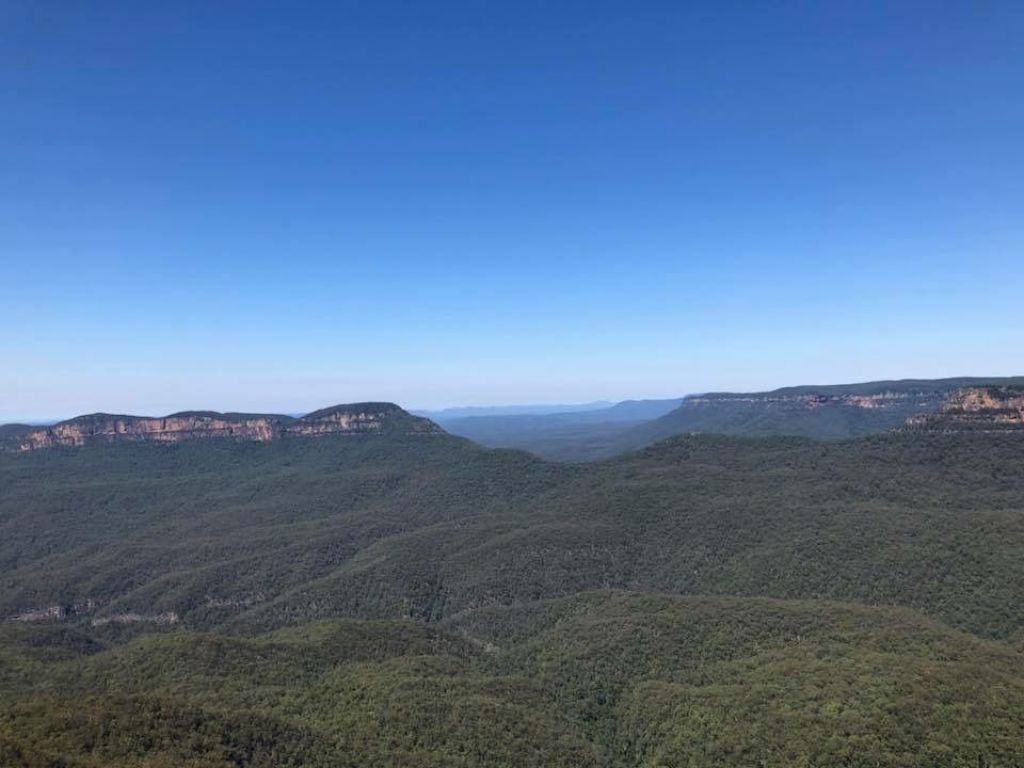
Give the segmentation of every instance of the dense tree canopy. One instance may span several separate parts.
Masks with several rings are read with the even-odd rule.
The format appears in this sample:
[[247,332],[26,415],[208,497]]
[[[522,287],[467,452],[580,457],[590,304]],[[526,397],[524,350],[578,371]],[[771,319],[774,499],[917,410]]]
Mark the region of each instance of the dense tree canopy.
[[451,436],[330,437],[260,444],[213,440],[162,446],[119,445],[0,456],[0,726],[0,764],[15,766],[424,766],[1015,765],[1024,762],[1024,599],[1024,439],[1021,435],[901,433],[826,444],[799,438],[679,437],[615,460],[587,465],[551,465],[520,452],[486,450]]

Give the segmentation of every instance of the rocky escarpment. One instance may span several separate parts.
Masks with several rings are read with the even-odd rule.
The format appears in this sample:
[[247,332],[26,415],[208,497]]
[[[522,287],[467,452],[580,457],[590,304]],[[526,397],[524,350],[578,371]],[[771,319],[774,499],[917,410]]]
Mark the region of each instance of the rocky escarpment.
[[949,396],[937,412],[917,415],[907,420],[905,429],[939,432],[989,431],[994,432],[1024,430],[1024,386],[965,387]]
[[791,435],[823,440],[847,439],[886,431],[901,425],[910,417],[919,413],[938,410],[949,391],[932,383],[908,385],[902,382],[881,382],[871,385],[852,385],[848,387],[798,387],[759,393],[712,393],[687,397],[676,410],[627,434],[623,442],[629,447],[638,447],[679,434],[703,432],[753,437],[777,435]]
[[911,408],[927,409],[940,407],[945,394],[940,390],[923,389],[916,391],[885,391],[867,394],[845,393],[830,394],[826,393],[783,393],[743,394],[723,393],[685,397],[683,405],[689,408],[702,408],[728,406],[746,406],[769,410],[813,410],[829,407],[844,407],[875,410],[887,409],[892,410]]
[[902,428],[910,418],[923,414],[938,412],[953,394],[963,389],[998,386],[1024,386],[1024,377],[960,377],[929,380],[917,379],[891,380],[842,385],[799,386],[758,393],[711,393],[686,397],[678,408],[664,416],[631,429],[616,440],[618,451],[642,447],[658,440],[681,434],[702,432],[754,437],[781,435],[801,436],[819,440],[838,440],[855,438]]
[[11,430],[0,440],[0,447],[15,451],[27,451],[45,448],[124,442],[174,443],[194,439],[224,438],[248,441],[267,442],[275,439],[332,434],[380,434],[385,433],[438,434],[444,431],[427,419],[414,416],[392,403],[358,403],[327,408],[296,418],[282,415],[203,412],[184,412],[162,417],[145,417],[124,415],[94,414],[78,417],[49,426]]

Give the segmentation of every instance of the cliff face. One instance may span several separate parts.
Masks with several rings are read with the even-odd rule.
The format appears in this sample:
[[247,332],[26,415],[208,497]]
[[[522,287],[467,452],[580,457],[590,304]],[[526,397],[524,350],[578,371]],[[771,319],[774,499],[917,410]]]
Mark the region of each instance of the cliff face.
[[429,420],[413,416],[396,405],[388,403],[362,403],[336,406],[296,418],[281,415],[227,414],[208,412],[186,412],[158,418],[119,415],[97,414],[78,417],[50,426],[18,431],[8,437],[4,447],[10,450],[24,451],[63,446],[69,447],[118,442],[141,442],[174,443],[192,439],[225,438],[248,441],[265,442],[286,437],[297,437],[330,434],[368,434],[383,433],[436,434],[444,432]]
[[848,438],[896,429],[951,432],[964,431],[1001,431],[1024,429],[1024,384],[1017,382],[958,386],[913,386],[867,392],[816,392],[787,390],[752,394],[721,393],[687,398],[676,413],[676,432],[682,432],[681,424],[693,431],[707,431],[749,435],[786,434],[809,436],[817,439]]
[[861,409],[894,409],[939,407],[944,395],[941,391],[922,390],[903,392],[882,392],[870,394],[855,394],[851,393],[829,394],[812,393],[802,394],[714,394],[702,396],[692,396],[685,399],[683,405],[687,407],[717,407],[725,405],[750,406],[765,409],[792,410],[814,410],[825,407],[842,406]]
[[908,420],[923,414],[938,412],[953,394],[966,389],[1009,386],[1024,387],[1024,379],[963,377],[950,379],[922,380],[893,380],[844,385],[799,386],[758,393],[710,393],[686,397],[677,409],[653,421],[636,426],[616,438],[615,447],[619,452],[639,448],[665,438],[688,433],[712,433],[751,437],[763,437],[781,435],[806,437],[818,440],[842,440],[877,434],[904,427]]
[[966,387],[949,396],[937,412],[918,415],[909,419],[906,424],[907,429],[948,432],[969,431],[1008,431],[1024,429],[1024,387],[1017,386]]
[[97,414],[75,418],[52,426],[37,429],[22,435],[15,440],[17,450],[29,450],[59,446],[80,446],[92,443],[113,442],[177,442],[181,440],[200,437],[233,437],[239,439],[262,441],[273,439],[280,427],[273,417],[257,417],[233,419],[222,416],[198,415],[179,415],[157,418]]

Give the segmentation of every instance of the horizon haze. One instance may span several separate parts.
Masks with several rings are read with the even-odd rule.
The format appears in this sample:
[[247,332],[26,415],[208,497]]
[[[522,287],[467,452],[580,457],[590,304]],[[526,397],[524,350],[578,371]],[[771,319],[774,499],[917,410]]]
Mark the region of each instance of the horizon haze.
[[519,4],[509,6],[306,3],[297,8],[260,2],[238,9],[205,3],[41,5],[20,0],[0,8],[0,108],[6,116],[0,138],[0,275],[6,311],[19,330],[0,339],[0,421],[49,419],[91,411],[165,413],[192,408],[292,412],[336,402],[391,400],[416,408],[676,397],[705,390],[759,391],[796,383],[1004,373],[1024,323],[1024,217],[1024,99],[1024,18],[1022,4],[843,3],[755,8],[745,4]]

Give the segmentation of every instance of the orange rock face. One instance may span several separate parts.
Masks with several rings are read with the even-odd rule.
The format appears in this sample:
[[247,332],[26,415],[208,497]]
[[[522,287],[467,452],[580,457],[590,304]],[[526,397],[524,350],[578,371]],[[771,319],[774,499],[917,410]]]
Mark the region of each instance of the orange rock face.
[[1024,392],[1010,388],[985,387],[964,389],[957,392],[943,408],[944,413],[958,412],[969,413],[987,411],[1005,411],[1014,412],[1019,416],[1024,413]]
[[947,432],[970,431],[1004,431],[1024,428],[1024,390],[1018,387],[972,387],[959,390],[951,395],[937,413],[924,414],[911,418],[907,423],[908,428]]
[[63,446],[69,447],[116,442],[141,442],[174,443],[192,439],[221,438],[260,442],[267,442],[285,436],[310,436],[330,434],[356,434],[379,433],[389,428],[419,434],[441,433],[440,428],[427,420],[411,416],[397,406],[387,403],[337,407],[313,413],[301,418],[273,415],[255,415],[200,413],[186,413],[157,418],[100,414],[80,417],[51,426],[38,428],[18,435],[11,446],[16,452]]
[[727,395],[711,397],[688,397],[684,402],[689,406],[714,405],[722,402],[755,404],[770,407],[783,407],[812,410],[828,405],[833,406],[838,405],[866,409],[878,409],[901,406],[912,400],[930,396],[919,393],[886,392],[867,395],[841,394],[835,395],[813,394],[785,395]]

